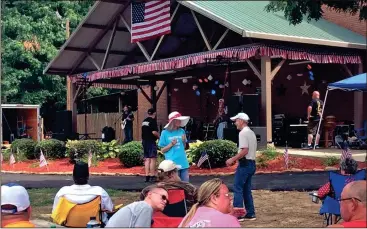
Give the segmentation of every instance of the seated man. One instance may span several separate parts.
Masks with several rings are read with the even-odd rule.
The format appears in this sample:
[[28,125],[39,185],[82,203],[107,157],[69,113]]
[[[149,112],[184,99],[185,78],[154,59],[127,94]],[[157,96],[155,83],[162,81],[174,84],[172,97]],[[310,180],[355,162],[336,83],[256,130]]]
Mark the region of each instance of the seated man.
[[1,185],[1,227],[9,228],[12,227],[20,227],[25,228],[34,227],[36,226],[32,223],[30,221],[31,210],[29,196],[27,190],[23,187],[17,184],[12,183],[12,184]]
[[367,228],[367,223],[366,200],[366,186],[367,184],[365,180],[362,181],[355,181],[350,183],[345,186],[342,192],[340,202],[340,210],[342,218],[344,222],[339,224],[335,224],[328,227],[334,227],[357,228]]
[[[104,189],[99,186],[91,186],[88,184],[89,176],[89,171],[88,164],[84,162],[78,162],[74,165],[73,174],[73,179],[75,184],[70,186],[65,186],[60,189],[56,195],[54,201],[53,208],[52,212],[55,210],[61,197],[65,197],[69,201],[76,204],[82,204],[90,202],[98,196],[101,196],[101,206],[103,211],[113,211],[113,204],[111,199],[108,194]],[[107,223],[107,213],[103,213],[102,220],[105,223]]]
[[193,205],[197,202],[197,188],[193,185],[190,183],[182,181],[178,175],[178,167],[173,161],[169,160],[164,160],[159,164],[158,169],[158,178],[159,182],[158,185],[163,187],[168,190],[173,189],[180,189],[184,190],[185,194],[186,204],[189,211]]
[[154,211],[163,211],[167,203],[168,199],[168,194],[166,190],[162,187],[156,185],[152,185],[147,187],[140,197],[141,201],[135,202],[125,206],[119,210],[111,217],[106,226],[107,227],[131,228],[140,227],[151,227],[153,214]]

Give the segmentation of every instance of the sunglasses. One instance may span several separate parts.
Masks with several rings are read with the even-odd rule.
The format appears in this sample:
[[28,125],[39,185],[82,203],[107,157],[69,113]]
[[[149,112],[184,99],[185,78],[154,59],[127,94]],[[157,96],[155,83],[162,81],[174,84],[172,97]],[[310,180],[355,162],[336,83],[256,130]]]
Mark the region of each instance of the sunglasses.
[[167,205],[169,202],[168,197],[166,195],[162,195],[162,194],[155,192],[151,192],[156,194],[162,197],[160,198],[165,201],[166,201]]
[[359,201],[357,202],[362,202],[360,199],[353,197],[349,198],[343,198],[345,199],[340,198],[336,199],[340,202],[348,200],[352,200],[353,199]]

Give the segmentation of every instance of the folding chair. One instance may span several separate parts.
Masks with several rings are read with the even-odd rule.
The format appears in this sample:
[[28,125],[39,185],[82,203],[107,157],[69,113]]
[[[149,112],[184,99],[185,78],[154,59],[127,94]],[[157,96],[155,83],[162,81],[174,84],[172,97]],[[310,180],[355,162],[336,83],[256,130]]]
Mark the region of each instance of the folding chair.
[[[96,220],[101,223],[101,227],[104,227],[102,220],[101,196],[97,196],[96,198],[87,203],[81,204],[76,204],[69,201],[64,197],[60,198],[59,202],[62,201],[66,204],[73,207],[66,213],[61,211],[64,207],[60,206],[62,209],[59,210],[60,214],[55,214],[54,211],[52,215],[54,222],[66,227],[79,228],[85,228],[87,224],[90,220],[90,217],[96,217]],[[65,218],[62,218],[64,214],[67,214]],[[61,222],[57,222],[58,219]]]
[[[324,219],[327,226],[333,224],[337,223],[340,219],[340,204],[338,200],[341,198],[341,194],[344,187],[349,183],[353,181],[366,180],[366,170],[362,169],[353,175],[343,175],[333,171],[329,172],[329,179],[334,196],[328,196],[322,201],[322,205],[320,209],[320,215],[324,215]],[[333,215],[337,219],[333,223]]]
[[[359,139],[363,141],[367,140],[367,120],[365,120],[364,123],[363,128],[358,128],[354,130],[355,132],[356,137]],[[364,132],[364,135],[361,135],[361,132]]]
[[152,226],[153,228],[162,227],[178,227],[181,222],[187,213],[187,208],[185,194],[184,190],[180,189],[172,189],[168,190],[168,198],[169,196],[168,202],[163,212],[158,212],[154,213]]

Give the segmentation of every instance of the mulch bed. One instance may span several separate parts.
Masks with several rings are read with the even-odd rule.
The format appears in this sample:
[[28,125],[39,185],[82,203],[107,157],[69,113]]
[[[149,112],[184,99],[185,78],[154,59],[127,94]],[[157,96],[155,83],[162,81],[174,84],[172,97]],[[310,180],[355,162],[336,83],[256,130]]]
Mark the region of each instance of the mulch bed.
[[[319,158],[296,156],[289,155],[289,166],[288,171],[285,167],[283,156],[280,156],[275,159],[268,162],[266,167],[258,167],[256,173],[276,173],[290,171],[296,172],[309,171],[318,171],[338,169],[338,165],[332,166],[330,167],[323,165],[323,160]],[[1,167],[2,172],[16,173],[57,174],[71,174],[73,170],[73,164],[69,163],[69,159],[65,158],[65,159],[52,160],[48,161],[48,167],[39,168],[39,160],[32,160],[20,162],[16,162],[13,166],[4,161]],[[93,166],[89,169],[91,174],[108,175],[145,175],[144,167],[140,166],[129,168],[124,167],[117,158],[115,159],[109,159],[99,162],[97,166]],[[195,166],[190,167],[190,175],[229,175],[235,173],[236,165],[235,166],[220,168],[215,168],[211,170],[204,168],[199,168]],[[366,168],[366,162],[358,162],[359,168]]]

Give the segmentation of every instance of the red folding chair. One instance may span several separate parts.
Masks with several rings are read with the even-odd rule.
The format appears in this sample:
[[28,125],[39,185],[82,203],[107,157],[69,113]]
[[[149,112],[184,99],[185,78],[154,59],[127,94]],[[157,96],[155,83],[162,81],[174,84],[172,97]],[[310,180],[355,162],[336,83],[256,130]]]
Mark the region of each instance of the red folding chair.
[[187,213],[187,209],[185,195],[184,190],[178,189],[170,189],[172,190],[168,190],[169,201],[165,208],[163,212],[155,212],[153,215],[153,221],[152,226],[153,228],[164,227],[169,227],[171,228],[178,227],[181,222]]

